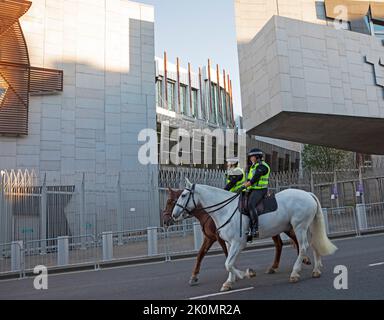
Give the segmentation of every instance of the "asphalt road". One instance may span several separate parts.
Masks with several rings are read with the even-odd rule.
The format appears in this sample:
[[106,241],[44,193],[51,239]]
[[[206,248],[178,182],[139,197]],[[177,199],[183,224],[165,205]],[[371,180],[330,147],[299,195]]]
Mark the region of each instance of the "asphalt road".
[[[227,276],[224,266],[225,259],[223,255],[206,257],[203,263],[199,286],[189,287],[188,282],[195,259],[189,259],[167,262],[138,265],[95,271],[87,271],[56,275],[49,275],[48,290],[35,290],[33,286],[33,278],[18,280],[8,280],[0,281],[0,299],[110,299],[114,300],[127,299],[160,300],[201,298],[205,300],[214,299],[224,300],[249,299],[253,300],[270,299],[384,299],[384,235],[376,235],[358,238],[344,239],[334,241],[339,248],[335,255],[323,259],[324,268],[322,278],[318,279],[311,279],[312,267],[304,266],[300,282],[292,285],[288,280],[295,257],[295,250],[289,246],[284,248],[280,270],[277,274],[267,276],[264,272],[273,259],[273,249],[267,249],[245,252],[240,256],[238,265],[241,269],[252,268],[258,273],[256,278],[239,281],[235,284],[234,291],[224,295],[219,294],[220,285],[226,280]],[[348,269],[348,290],[336,290],[333,285],[335,277],[334,268],[339,265],[345,265]]]

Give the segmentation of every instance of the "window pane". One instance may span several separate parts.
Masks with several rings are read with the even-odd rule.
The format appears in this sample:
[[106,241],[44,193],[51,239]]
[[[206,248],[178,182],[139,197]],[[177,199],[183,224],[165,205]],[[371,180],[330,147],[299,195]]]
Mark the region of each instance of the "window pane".
[[175,111],[174,107],[175,89],[175,84],[170,82],[169,81],[167,85],[168,99],[168,110],[173,111]]
[[365,18],[359,20],[355,20],[350,22],[352,31],[370,35],[371,34],[370,29],[370,25],[368,16],[363,17]]
[[159,107],[163,107],[162,98],[162,82],[161,80],[157,80],[156,85],[156,106]]

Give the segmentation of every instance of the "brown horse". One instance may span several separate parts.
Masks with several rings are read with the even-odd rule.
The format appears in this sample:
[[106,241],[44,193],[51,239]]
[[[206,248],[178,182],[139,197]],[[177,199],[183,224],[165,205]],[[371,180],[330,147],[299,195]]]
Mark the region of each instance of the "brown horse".
[[[199,220],[205,237],[201,247],[198,253],[196,262],[189,283],[191,286],[199,284],[198,275],[200,271],[201,262],[213,244],[218,241],[223,250],[226,257],[228,256],[226,242],[219,237],[216,226],[213,220],[207,212],[198,207],[191,212],[192,215]],[[172,214],[175,205],[183,190],[173,190],[168,187],[168,197],[166,207],[163,212],[163,222],[167,227],[173,223]],[[275,254],[274,261],[271,267],[267,268],[266,274],[272,274],[276,273],[279,267],[283,244],[283,242],[279,234],[272,238],[275,246]],[[299,248],[297,239],[293,229],[292,229],[284,233],[293,241],[293,243],[297,250],[297,254],[299,254]],[[302,262],[307,265],[311,264],[309,257],[305,257]]]

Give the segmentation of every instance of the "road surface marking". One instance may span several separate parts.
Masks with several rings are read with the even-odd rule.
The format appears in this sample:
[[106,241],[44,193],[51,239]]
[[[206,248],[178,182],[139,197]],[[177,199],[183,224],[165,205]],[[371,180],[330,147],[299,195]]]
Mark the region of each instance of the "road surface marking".
[[370,264],[369,267],[372,267],[384,265],[384,262],[379,262],[381,263]]
[[201,296],[189,298],[189,300],[195,300],[202,299],[210,297],[226,295],[228,294],[240,292],[252,290],[255,288],[253,287],[250,287],[241,289],[236,290],[232,290],[227,292],[222,292],[211,294],[209,294]]

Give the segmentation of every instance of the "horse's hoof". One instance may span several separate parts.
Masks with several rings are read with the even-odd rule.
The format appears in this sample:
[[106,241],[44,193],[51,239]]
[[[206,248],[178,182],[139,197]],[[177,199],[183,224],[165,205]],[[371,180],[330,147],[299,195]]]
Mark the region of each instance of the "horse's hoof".
[[267,269],[266,274],[273,274],[277,273],[277,269],[270,267],[272,268]]
[[252,269],[247,269],[246,272],[246,277],[249,279],[256,277],[256,272]]
[[231,290],[232,290],[232,286],[229,284],[224,284],[220,290],[220,292],[227,292]]
[[315,271],[317,272],[313,272],[312,275],[313,278],[320,278],[321,276],[321,272]]
[[191,279],[189,281],[189,285],[191,286],[195,286],[199,284],[199,279],[196,277],[191,277]]
[[291,276],[289,280],[290,283],[295,283],[299,282],[299,277],[297,276]]
[[311,261],[309,257],[305,257],[303,260],[303,263],[306,265],[311,265]]

